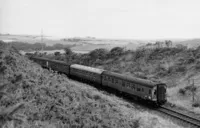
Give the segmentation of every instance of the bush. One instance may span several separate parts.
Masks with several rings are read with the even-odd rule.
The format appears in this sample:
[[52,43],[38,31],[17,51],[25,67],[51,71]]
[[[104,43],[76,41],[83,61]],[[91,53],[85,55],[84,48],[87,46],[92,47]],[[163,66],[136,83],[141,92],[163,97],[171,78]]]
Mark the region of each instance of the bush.
[[181,89],[180,87],[179,92],[181,95],[185,95],[186,93],[186,89],[182,88]]
[[200,63],[199,59],[196,63],[195,67],[196,69],[200,69]]
[[108,53],[109,52],[105,49],[101,48],[100,49],[96,49],[90,52],[89,55],[91,58],[92,59],[101,59],[102,60],[106,58]]
[[197,88],[196,86],[188,85],[190,86],[186,86],[185,89],[186,90],[193,92],[194,92],[198,89]]
[[175,71],[178,72],[185,72],[186,71],[186,67],[183,65],[181,66],[179,66],[175,67]]
[[144,55],[145,51],[145,49],[141,49],[141,51],[139,48],[137,51],[136,49],[135,55],[135,59],[140,59],[138,58],[144,57],[145,53]]
[[200,103],[196,102],[191,105],[194,107],[200,107]]
[[15,59],[11,56],[7,55],[9,56],[5,56],[4,61],[5,59],[6,64],[11,65],[9,64],[14,64],[15,63]]
[[55,52],[54,55],[56,56],[60,56],[61,55],[60,52]]
[[139,128],[140,126],[140,120],[141,118],[137,119],[133,122],[133,128]]
[[111,57],[115,56],[122,55],[124,51],[124,48],[120,47],[115,47],[111,49],[109,54],[110,54]]

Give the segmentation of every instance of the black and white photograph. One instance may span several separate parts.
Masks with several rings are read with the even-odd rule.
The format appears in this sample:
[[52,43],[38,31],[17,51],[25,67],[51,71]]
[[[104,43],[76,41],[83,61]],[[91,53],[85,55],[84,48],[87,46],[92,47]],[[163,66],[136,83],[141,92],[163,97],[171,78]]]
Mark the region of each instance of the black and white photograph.
[[0,0],[0,128],[200,128],[200,15],[200,0]]

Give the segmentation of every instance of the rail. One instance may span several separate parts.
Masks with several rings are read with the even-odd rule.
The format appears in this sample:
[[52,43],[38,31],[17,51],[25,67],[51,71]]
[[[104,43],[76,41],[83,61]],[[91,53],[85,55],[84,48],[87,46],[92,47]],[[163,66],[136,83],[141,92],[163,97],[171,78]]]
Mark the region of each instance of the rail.
[[157,110],[170,116],[175,117],[175,118],[183,121],[187,123],[196,127],[200,128],[200,119],[187,115],[180,112],[172,109],[172,108],[164,106],[161,106],[161,107],[157,109]]

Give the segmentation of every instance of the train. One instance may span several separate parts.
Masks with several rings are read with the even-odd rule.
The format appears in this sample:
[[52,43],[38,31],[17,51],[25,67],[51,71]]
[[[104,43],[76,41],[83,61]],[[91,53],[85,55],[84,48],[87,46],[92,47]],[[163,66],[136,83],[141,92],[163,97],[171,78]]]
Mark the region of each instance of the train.
[[32,56],[30,59],[35,62],[42,66],[42,67],[51,69],[65,74],[71,78],[75,78],[74,79],[86,81],[93,84],[104,87],[108,87],[110,88],[129,95],[133,96],[135,99],[140,100],[146,101],[158,106],[165,104],[167,101],[166,97],[166,93],[167,85],[164,83],[158,82],[154,82],[149,80],[138,78],[131,76],[120,74],[118,73],[105,70],[87,66],[76,64],[68,64],[65,62],[56,60],[52,60],[45,58]]

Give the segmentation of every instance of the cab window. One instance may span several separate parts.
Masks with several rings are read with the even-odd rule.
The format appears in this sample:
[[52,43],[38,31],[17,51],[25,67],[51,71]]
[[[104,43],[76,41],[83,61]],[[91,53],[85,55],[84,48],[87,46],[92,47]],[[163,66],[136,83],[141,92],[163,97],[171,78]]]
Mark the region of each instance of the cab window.
[[155,90],[154,93],[155,96],[157,94],[157,90]]

